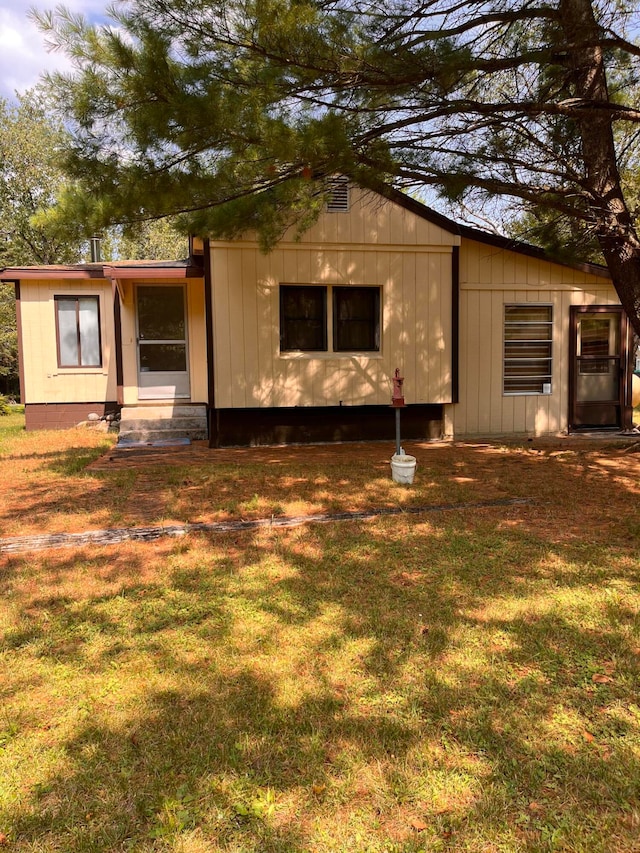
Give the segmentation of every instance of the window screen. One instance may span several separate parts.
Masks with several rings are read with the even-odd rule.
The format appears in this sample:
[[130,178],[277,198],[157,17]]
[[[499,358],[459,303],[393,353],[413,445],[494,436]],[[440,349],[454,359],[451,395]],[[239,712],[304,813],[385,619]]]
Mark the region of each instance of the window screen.
[[504,394],[548,393],[551,387],[552,367],[552,306],[542,305],[505,305],[504,326]]

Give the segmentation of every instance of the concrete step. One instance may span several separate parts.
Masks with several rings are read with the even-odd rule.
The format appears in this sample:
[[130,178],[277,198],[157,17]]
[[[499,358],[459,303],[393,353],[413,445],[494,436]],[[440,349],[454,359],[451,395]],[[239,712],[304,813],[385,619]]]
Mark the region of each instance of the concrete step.
[[165,406],[152,405],[148,406],[124,406],[121,411],[121,421],[136,420],[164,420],[179,417],[193,417],[206,419],[206,407],[202,405],[169,405]]
[[193,440],[205,440],[208,436],[206,406],[181,405],[153,406],[135,406],[123,407],[119,428],[120,439],[129,442],[149,442],[187,438]]
[[141,418],[122,421],[120,423],[120,433],[133,431],[144,430],[183,429],[187,430],[196,429],[206,429],[207,424],[205,416],[197,418],[195,417],[183,417],[167,419],[162,418],[146,419]]
[[207,436],[206,430],[191,430],[187,436],[184,429],[163,429],[161,430],[137,430],[123,433],[121,432],[118,440],[123,443],[136,443],[138,442],[151,443],[158,441],[168,441],[181,439],[200,440],[206,440]]

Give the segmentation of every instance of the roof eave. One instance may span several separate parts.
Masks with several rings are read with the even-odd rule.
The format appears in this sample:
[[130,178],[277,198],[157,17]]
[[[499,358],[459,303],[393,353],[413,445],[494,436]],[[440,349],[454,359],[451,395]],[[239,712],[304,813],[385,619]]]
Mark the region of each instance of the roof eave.
[[8,282],[26,280],[77,280],[81,281],[98,280],[152,279],[157,280],[178,280],[190,278],[201,278],[203,274],[202,268],[189,263],[172,265],[152,264],[139,265],[133,264],[116,264],[107,263],[92,265],[78,265],[47,267],[8,267],[0,270],[0,281]]
[[420,217],[443,228],[448,233],[506,250],[514,252],[611,280],[610,272],[605,266],[589,262],[573,262],[553,256],[541,248],[533,245],[458,223],[441,214],[419,201],[386,184],[370,188],[384,197]]
[[49,267],[43,266],[37,267],[31,266],[29,267],[8,267],[0,270],[0,281],[6,281],[46,279],[76,279],[83,280],[104,278],[102,267],[91,268],[59,267]]
[[188,278],[200,278],[204,275],[201,267],[190,265],[170,267],[105,265],[104,270],[104,277],[110,279],[149,279],[176,280]]

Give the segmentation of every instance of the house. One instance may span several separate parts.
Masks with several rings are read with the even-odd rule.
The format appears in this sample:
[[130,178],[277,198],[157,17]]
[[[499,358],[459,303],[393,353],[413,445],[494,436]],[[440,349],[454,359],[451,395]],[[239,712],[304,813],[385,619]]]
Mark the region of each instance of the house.
[[187,262],[108,262],[70,266],[7,268],[0,272],[0,280],[16,282],[22,393],[28,429],[71,426],[89,415],[122,411],[123,426],[156,428],[162,414],[202,415],[199,436],[208,433],[211,446],[394,437],[394,417],[389,407],[395,368],[404,376],[403,438],[555,434],[596,427],[618,430],[631,428],[632,334],[606,269],[592,264],[570,265],[551,260],[542,250],[459,225],[401,193],[388,189],[376,193],[340,182],[320,219],[297,241],[287,233],[271,253],[263,254],[251,234],[229,242],[192,238]]

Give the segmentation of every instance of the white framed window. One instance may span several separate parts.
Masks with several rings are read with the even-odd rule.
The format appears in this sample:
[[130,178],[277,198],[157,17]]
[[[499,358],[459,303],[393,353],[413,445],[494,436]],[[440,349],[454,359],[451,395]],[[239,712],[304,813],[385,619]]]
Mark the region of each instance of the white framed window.
[[550,305],[531,304],[505,304],[504,314],[503,389],[504,395],[529,394],[551,394],[552,368],[553,309]]
[[54,297],[55,310],[58,364],[60,368],[89,367],[102,367],[99,301],[98,296],[79,296],[63,295]]

